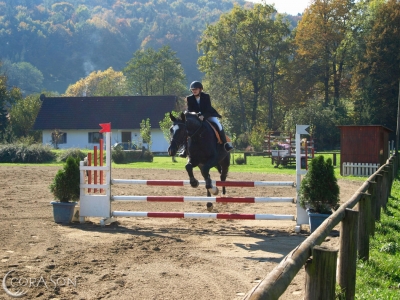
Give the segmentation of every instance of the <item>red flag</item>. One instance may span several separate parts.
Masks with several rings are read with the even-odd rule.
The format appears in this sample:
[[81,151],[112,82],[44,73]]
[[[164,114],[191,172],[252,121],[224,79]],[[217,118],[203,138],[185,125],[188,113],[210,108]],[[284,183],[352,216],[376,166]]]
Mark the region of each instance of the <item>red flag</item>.
[[102,124],[98,124],[103,128],[99,131],[100,133],[107,132],[111,132],[111,123],[104,123]]

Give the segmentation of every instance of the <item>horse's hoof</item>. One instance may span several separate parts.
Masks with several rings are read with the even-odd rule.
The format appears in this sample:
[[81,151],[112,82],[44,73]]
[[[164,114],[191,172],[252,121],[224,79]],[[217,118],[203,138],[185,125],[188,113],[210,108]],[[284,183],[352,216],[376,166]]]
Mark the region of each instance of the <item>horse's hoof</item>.
[[217,187],[210,187],[212,188],[208,188],[208,191],[213,195],[218,195],[219,191]]
[[197,188],[199,185],[199,181],[195,179],[195,180],[192,181],[191,179],[190,184],[192,188]]
[[213,204],[210,202],[208,202],[206,206],[208,211],[211,212],[213,209]]

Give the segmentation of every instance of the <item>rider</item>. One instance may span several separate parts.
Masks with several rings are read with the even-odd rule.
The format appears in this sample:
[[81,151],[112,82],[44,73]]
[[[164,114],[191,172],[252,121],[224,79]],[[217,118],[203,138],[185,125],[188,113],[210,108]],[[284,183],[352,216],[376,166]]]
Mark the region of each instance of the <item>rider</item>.
[[[186,97],[187,105],[187,111],[191,112],[200,113],[200,119],[202,120],[205,118],[211,122],[214,122],[218,127],[220,137],[226,151],[231,151],[233,148],[231,144],[227,142],[225,133],[220,122],[219,122],[218,118],[221,118],[221,116],[211,105],[210,95],[203,92],[203,86],[201,82],[197,81],[193,81],[190,85],[190,89],[192,93],[192,95]],[[182,157],[187,157],[187,145],[185,145],[183,150],[179,156]]]

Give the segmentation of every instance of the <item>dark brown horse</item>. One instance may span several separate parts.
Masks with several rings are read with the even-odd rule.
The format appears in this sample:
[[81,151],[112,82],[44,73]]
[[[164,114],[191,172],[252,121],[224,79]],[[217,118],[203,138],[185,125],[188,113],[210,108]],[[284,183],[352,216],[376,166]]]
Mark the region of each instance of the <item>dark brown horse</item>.
[[[192,113],[186,112],[181,114],[180,118],[175,118],[170,112],[170,118],[173,123],[170,129],[171,140],[168,152],[170,156],[175,156],[180,148],[188,141],[188,160],[186,166],[186,170],[189,176],[190,183],[192,187],[196,188],[199,184],[198,180],[194,177],[193,170],[194,166],[199,168],[206,183],[207,196],[218,195],[218,188],[213,186],[209,172],[212,167],[216,168],[220,174],[220,180],[225,181],[228,174],[230,163],[230,153],[225,150],[222,144],[218,144],[218,140],[212,127],[207,121],[201,121],[197,113]],[[212,210],[212,203],[207,203],[207,208]],[[227,194],[224,186],[222,190],[223,195]]]

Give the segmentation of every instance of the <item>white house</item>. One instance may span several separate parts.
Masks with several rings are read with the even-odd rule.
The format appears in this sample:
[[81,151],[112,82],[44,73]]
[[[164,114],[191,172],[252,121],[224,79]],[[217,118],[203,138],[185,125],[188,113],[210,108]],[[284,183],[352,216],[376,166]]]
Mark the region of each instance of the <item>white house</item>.
[[35,122],[33,130],[42,130],[42,140],[43,144],[52,144],[57,131],[59,137],[58,148],[70,148],[93,149],[93,145],[98,145],[99,138],[103,136],[99,132],[101,128],[99,124],[104,123],[111,123],[111,134],[112,143],[133,143],[140,146],[145,143],[140,135],[140,123],[144,120],[150,119],[152,144],[151,148],[152,152],[166,152],[169,144],[159,126],[159,122],[164,119],[166,113],[177,109],[177,96],[127,96],[105,97],[45,97],[45,95],[41,95],[42,105]]

